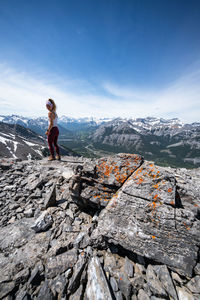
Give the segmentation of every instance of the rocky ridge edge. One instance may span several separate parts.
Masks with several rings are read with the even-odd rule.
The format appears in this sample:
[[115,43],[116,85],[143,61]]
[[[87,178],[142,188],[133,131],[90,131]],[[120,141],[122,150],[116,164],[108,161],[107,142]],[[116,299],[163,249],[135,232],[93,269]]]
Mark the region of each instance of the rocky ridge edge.
[[0,265],[1,269],[0,282],[0,299],[140,299],[200,299],[199,206],[200,173],[199,169],[194,170],[162,168],[143,160],[140,155],[120,154],[96,160],[70,157],[64,157],[61,162],[35,161],[22,161],[4,158],[0,162],[1,186],[0,201]]

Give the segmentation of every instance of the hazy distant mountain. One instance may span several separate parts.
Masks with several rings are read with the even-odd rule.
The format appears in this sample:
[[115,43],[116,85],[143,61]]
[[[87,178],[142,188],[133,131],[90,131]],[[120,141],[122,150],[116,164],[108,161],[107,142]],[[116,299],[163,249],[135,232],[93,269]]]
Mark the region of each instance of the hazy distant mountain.
[[[15,115],[10,115],[6,116],[0,115],[0,121],[5,123],[12,124],[18,124],[26,128],[28,128],[37,133],[44,136],[47,128],[48,128],[48,119],[47,117],[29,118],[21,116]],[[59,126],[60,136],[71,136],[72,134],[72,132],[63,127],[60,123]]]
[[45,143],[44,138],[43,138],[35,133],[29,129],[23,127],[23,126],[16,124],[8,124],[1,122],[0,123],[0,157],[12,157],[24,159],[33,158],[38,159],[36,158],[41,158],[43,157],[42,150],[46,147]]
[[[29,129],[22,126],[18,124],[9,124],[0,122],[0,157],[6,157],[26,159],[40,159],[49,153],[46,138],[40,136],[36,133]],[[62,156],[63,155],[73,155],[77,154],[70,150],[60,146]]]

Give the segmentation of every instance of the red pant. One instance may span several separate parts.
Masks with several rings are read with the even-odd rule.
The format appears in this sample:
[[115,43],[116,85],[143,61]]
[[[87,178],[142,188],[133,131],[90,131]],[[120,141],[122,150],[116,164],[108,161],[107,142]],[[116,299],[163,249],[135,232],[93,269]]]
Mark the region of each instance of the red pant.
[[49,133],[48,136],[48,142],[50,153],[54,158],[54,150],[53,145],[54,143],[55,150],[58,156],[59,154],[59,148],[57,144],[58,137],[59,133],[59,131],[58,127],[52,127],[52,128]]

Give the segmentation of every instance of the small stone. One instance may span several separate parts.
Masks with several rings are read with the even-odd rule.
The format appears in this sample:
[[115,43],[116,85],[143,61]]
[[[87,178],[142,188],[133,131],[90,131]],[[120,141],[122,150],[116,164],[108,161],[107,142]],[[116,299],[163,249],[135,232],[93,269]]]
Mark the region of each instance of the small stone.
[[142,275],[146,273],[146,270],[144,266],[138,263],[135,263],[134,266],[134,270],[136,274],[141,275]]
[[197,275],[191,279],[186,285],[186,286],[192,293],[196,294],[200,294],[200,276],[198,275]]
[[11,292],[13,291],[15,287],[15,282],[13,281],[9,281],[11,282],[6,282],[0,283],[0,299],[1,299],[6,296]]
[[116,298],[116,300],[123,300],[124,299],[122,295],[121,291],[118,291],[114,293]]
[[116,279],[113,277],[110,278],[110,283],[112,288],[114,292],[117,292],[118,290],[118,285]]
[[125,299],[129,299],[131,294],[131,291],[132,287],[130,281],[129,281],[127,276],[123,273],[118,273],[118,285],[119,289],[122,293],[124,295]]
[[74,177],[74,171],[71,169],[66,169],[62,174],[63,178],[67,179],[68,181],[73,175]]
[[54,295],[56,295],[56,293],[62,295],[65,289],[67,282],[65,276],[61,275],[58,275],[56,278],[55,277],[51,283],[50,287]]
[[133,277],[134,270],[133,267],[133,263],[127,258],[129,257],[125,257],[125,262],[123,267],[124,271],[127,275],[127,276],[131,278],[132,277]]
[[183,281],[182,280],[178,274],[174,272],[171,272],[171,274],[173,281],[179,285],[183,286],[181,285],[183,285]]
[[45,281],[41,287],[39,293],[37,297],[37,300],[54,300],[54,298],[53,294],[50,289],[48,283],[48,281]]
[[194,298],[192,294],[187,290],[183,287],[176,287],[177,292],[179,300],[194,300]]
[[147,268],[146,274],[147,280],[147,284],[148,282],[149,287],[153,294],[166,297],[167,295],[167,294],[162,284],[158,278],[157,277],[154,270],[152,265],[149,264]]
[[58,255],[57,256],[48,258],[46,264],[45,273],[47,278],[53,278],[69,269],[73,267],[77,260],[77,254],[75,250],[73,249],[62,254]]
[[70,295],[69,300],[78,300],[82,299],[83,289],[83,288],[82,284],[81,284],[74,294]]
[[16,213],[19,213],[23,212],[23,209],[20,207],[16,209]]
[[39,285],[41,280],[40,272],[38,267],[36,267],[32,270],[31,275],[28,281],[28,284],[37,285]]
[[47,196],[45,200],[44,206],[46,210],[48,207],[55,206],[56,204],[56,185],[55,182],[50,192]]
[[43,183],[43,179],[41,178],[39,178],[30,183],[28,187],[29,187],[29,190],[33,191],[34,190],[38,187],[40,187]]
[[15,296],[15,300],[27,300],[31,298],[29,294],[27,294],[27,291],[21,290],[20,291],[19,290]]
[[200,275],[200,263],[197,263],[196,267],[195,265],[194,271],[196,275]]
[[30,227],[37,232],[40,232],[45,231],[50,228],[53,223],[53,220],[51,215],[46,211],[44,211],[36,220],[34,224]]
[[29,269],[24,269],[22,270],[15,275],[13,279],[14,279],[17,284],[18,284],[26,282],[29,276]]
[[178,300],[175,288],[171,278],[170,274],[166,265],[156,265],[155,264],[154,269],[159,279],[167,292],[173,299]]
[[70,268],[65,272],[65,276],[68,280],[72,274],[72,268]]
[[24,211],[24,213],[25,217],[29,218],[33,217],[34,214],[32,208],[29,209]]
[[76,290],[78,288],[81,276],[82,273],[86,262],[86,259],[83,251],[83,255],[81,254],[80,253],[79,258],[73,270],[73,274],[69,282],[68,289],[70,293],[74,293]]
[[150,299],[147,293],[142,289],[140,289],[137,297],[138,299],[139,300],[150,300]]
[[15,221],[16,219],[17,218],[13,216],[7,223],[9,224],[13,224]]
[[144,277],[143,275],[135,274],[134,278],[132,280],[131,278],[131,283],[133,287],[135,293],[140,289],[142,289],[144,285],[145,281]]

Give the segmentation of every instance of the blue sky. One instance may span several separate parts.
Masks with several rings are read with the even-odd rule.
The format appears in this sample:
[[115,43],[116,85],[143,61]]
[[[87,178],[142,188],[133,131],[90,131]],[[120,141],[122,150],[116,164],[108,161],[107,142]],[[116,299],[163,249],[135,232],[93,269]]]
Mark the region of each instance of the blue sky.
[[58,114],[79,117],[88,116],[105,117],[138,117],[153,116],[169,118],[177,117],[186,122],[199,121],[200,99],[200,0],[90,0],[22,1],[0,0],[0,114],[8,114],[15,113],[30,116],[46,115],[44,101],[49,97],[54,98],[58,105]]

